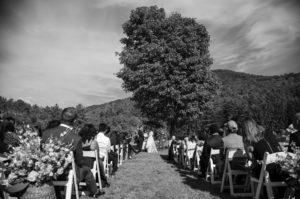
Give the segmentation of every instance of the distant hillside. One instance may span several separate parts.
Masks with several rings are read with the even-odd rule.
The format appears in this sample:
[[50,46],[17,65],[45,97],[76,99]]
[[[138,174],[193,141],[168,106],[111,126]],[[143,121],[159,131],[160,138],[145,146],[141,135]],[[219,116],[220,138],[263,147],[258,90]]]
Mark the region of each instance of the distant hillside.
[[132,131],[136,129],[136,127],[140,124],[142,119],[141,114],[138,109],[137,110],[134,106],[134,102],[128,98],[126,99],[121,99],[117,100],[107,103],[99,105],[95,105],[87,107],[85,110],[85,117],[88,122],[92,123],[97,126],[98,126],[100,122],[104,122],[111,126],[112,130],[128,131]]
[[[229,115],[239,122],[245,117],[250,116],[254,118],[259,122],[271,128],[282,128],[288,124],[291,120],[292,116],[296,111],[300,111],[300,73],[294,74],[289,74],[278,76],[267,76],[255,75],[227,70],[213,70],[218,78],[221,85],[219,96],[210,103],[211,107],[205,114],[203,120],[207,122],[196,121],[202,125],[212,122],[223,123]],[[133,129],[142,122],[141,112],[134,107],[134,103],[128,98],[114,101],[100,105],[94,105],[86,108],[85,113],[86,119],[97,126],[101,122],[107,122],[113,129],[126,130]]]
[[[291,123],[293,115],[297,112],[300,112],[300,73],[275,76],[266,76],[254,75],[226,70],[215,70],[213,71],[218,78],[221,86],[218,97],[216,97],[209,103],[202,117],[195,121],[191,126],[183,127],[182,131],[190,130],[195,132],[199,128],[214,122],[223,123],[230,117],[240,123],[246,117],[250,116],[268,128],[277,130],[281,128],[285,128]],[[76,106],[81,120],[92,123],[97,126],[100,122],[104,122],[110,125],[113,130],[130,131],[134,130],[147,118],[142,118],[140,111],[136,109],[133,102],[128,98],[113,101],[105,104],[89,106],[85,108],[80,104]],[[39,124],[44,128],[48,121],[60,118],[61,108],[57,105],[49,107],[41,107],[29,104],[19,99],[15,101],[12,99],[7,99],[0,96],[0,118],[10,116],[15,118],[20,122]]]

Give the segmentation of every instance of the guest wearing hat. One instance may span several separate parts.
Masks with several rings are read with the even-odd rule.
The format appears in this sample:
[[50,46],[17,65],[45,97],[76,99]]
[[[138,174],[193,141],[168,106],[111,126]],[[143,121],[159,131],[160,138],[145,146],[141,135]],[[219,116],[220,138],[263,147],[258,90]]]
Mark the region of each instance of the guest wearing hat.
[[237,134],[238,128],[238,126],[236,122],[232,120],[231,120],[227,123],[228,129],[228,135],[222,138],[223,142],[223,145],[224,151],[228,149],[244,149],[244,145],[242,136],[241,136]]

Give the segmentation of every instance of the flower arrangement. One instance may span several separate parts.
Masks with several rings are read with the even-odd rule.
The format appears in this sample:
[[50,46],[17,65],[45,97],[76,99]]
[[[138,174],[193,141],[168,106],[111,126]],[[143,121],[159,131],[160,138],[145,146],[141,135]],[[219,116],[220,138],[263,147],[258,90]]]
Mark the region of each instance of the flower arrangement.
[[279,156],[276,162],[280,164],[282,170],[287,172],[290,176],[292,178],[298,181],[300,181],[300,148],[298,147],[296,147],[295,143],[292,143],[292,151],[293,149],[294,153],[287,153],[287,156],[285,157],[284,158]]
[[9,162],[4,165],[6,170],[5,171],[8,175],[7,185],[13,185],[23,182],[33,184],[37,186],[41,186],[44,183],[62,174],[68,166],[71,161],[70,153],[71,149],[71,145],[67,145],[63,143],[63,142],[56,138],[51,138],[45,143],[41,143],[41,139],[35,131],[29,127],[24,127],[23,129],[19,129],[17,133],[20,139],[20,146],[12,148],[12,152],[8,154],[8,158]]

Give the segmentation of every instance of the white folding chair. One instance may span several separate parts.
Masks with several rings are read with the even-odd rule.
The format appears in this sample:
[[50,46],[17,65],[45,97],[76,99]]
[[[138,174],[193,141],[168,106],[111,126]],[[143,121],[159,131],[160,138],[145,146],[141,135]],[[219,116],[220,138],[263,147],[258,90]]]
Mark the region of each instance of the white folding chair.
[[206,174],[206,180],[207,182],[210,177],[211,184],[214,184],[221,183],[221,180],[216,180],[217,173],[216,164],[214,164],[212,157],[212,155],[220,155],[220,149],[215,149],[211,148],[211,150],[209,160],[208,166]]
[[[237,149],[229,149],[231,150],[227,150],[226,155],[225,163],[222,180],[221,185],[221,191],[222,193],[225,188],[230,188],[230,195],[233,196],[239,196],[243,197],[246,196],[250,196],[253,194],[250,192],[245,192],[246,189],[248,184],[249,172],[244,169],[240,168],[236,169],[232,168],[231,164],[230,163],[234,161],[241,162],[241,163],[245,161],[246,164],[247,156],[245,150]],[[235,177],[239,175],[243,175],[246,176],[245,184],[241,185],[234,184],[233,176]],[[243,192],[235,192],[236,187],[237,188],[244,188]],[[225,183],[228,177],[229,181],[229,186],[225,186]]]
[[110,176],[112,169],[112,160],[109,164],[108,161],[108,155],[107,151],[100,151],[99,154],[100,158],[103,158],[103,165],[106,177],[110,177]]
[[[278,160],[278,158],[279,156],[283,158],[285,158],[287,155],[288,154],[292,156],[295,156],[295,154],[284,152],[279,152],[270,154],[267,152],[265,152],[260,173],[259,178],[257,178],[253,176],[250,177],[251,184],[253,196],[255,199],[259,199],[261,192],[262,187],[265,186],[267,191],[267,195],[268,199],[274,198],[273,189],[273,187],[280,187],[287,186],[285,182],[283,181],[276,182],[272,181],[271,180],[269,174],[266,170],[267,165],[273,163]],[[258,184],[257,185],[256,191],[254,188],[254,183]]]
[[60,181],[54,180],[53,183],[54,186],[58,186],[61,187],[61,186],[65,187],[64,191],[65,197],[65,199],[71,199],[72,195],[73,186],[74,184],[75,190],[76,199],[79,199],[79,194],[77,180],[76,172],[75,167],[76,169],[75,162],[73,152],[69,152],[71,153],[72,164],[71,162],[72,168],[69,172],[68,177],[66,181]]
[[129,146],[127,143],[125,146],[125,156],[124,160],[128,160],[129,158]]
[[199,147],[201,146],[196,145],[195,149],[195,153],[194,166],[194,171],[198,172],[199,174],[200,170],[200,154],[202,153],[203,147],[204,146]]
[[124,156],[123,152],[124,154],[124,149],[123,144],[120,144],[119,147],[119,155],[118,153],[119,157],[119,165],[122,165],[123,161],[123,154]]
[[[94,165],[93,163],[93,168],[91,169],[91,173],[92,172],[95,179],[98,177],[98,181],[97,186],[100,188],[98,189],[102,189],[102,186],[100,173],[99,154],[98,150],[93,150],[95,151],[83,151],[83,157],[88,157],[95,158]],[[86,183],[84,182],[80,182],[80,185],[86,186]],[[85,195],[84,191],[83,194],[84,195]]]

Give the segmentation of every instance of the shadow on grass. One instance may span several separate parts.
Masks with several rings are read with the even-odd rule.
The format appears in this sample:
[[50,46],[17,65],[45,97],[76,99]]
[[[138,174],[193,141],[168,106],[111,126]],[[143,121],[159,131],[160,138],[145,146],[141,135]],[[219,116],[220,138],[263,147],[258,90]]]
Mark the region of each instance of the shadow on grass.
[[[161,158],[166,162],[169,164],[172,164],[174,168],[175,167],[177,172],[183,177],[183,183],[189,186],[193,189],[198,190],[205,192],[208,192],[213,195],[217,197],[219,197],[223,199],[227,199],[231,198],[230,193],[229,195],[229,190],[225,190],[224,194],[220,192],[220,184],[213,185],[209,182],[202,178],[199,178],[198,174],[190,170],[188,170],[184,168],[180,165],[173,161],[171,161],[168,159],[168,155],[162,154],[160,154]],[[235,197],[238,198],[240,197]],[[245,198],[247,197],[242,197]]]

